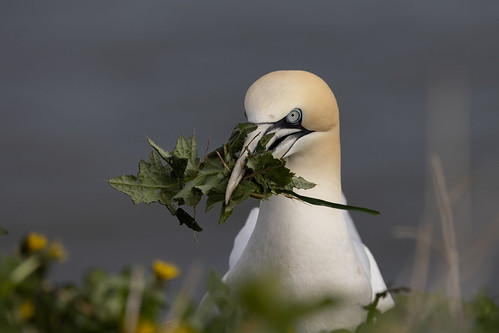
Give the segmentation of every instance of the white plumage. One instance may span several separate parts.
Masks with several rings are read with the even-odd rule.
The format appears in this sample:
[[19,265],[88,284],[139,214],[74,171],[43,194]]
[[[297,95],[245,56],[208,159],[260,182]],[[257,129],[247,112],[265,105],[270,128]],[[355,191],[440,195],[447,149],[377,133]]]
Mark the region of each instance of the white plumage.
[[[363,244],[351,217],[348,211],[344,210],[343,215],[345,221],[351,238],[363,269],[370,279],[372,288],[372,299],[374,299],[375,295],[386,290],[387,288],[375,259],[367,246]],[[233,268],[241,256],[248,242],[257,222],[259,212],[259,208],[255,206],[250,212],[244,225],[235,238],[233,248],[230,254],[229,261],[229,271]],[[381,300],[378,308],[383,311],[393,307],[393,300],[390,298],[386,298]],[[348,203],[343,195],[342,204],[346,205]]]
[[[341,298],[340,305],[305,319],[298,326],[299,332],[315,332],[340,328],[354,328],[365,319],[366,313],[362,307],[372,301],[376,293],[387,289],[375,260],[370,251],[363,243],[348,212],[330,208],[311,205],[282,196],[273,196],[269,200],[261,202],[260,207],[252,209],[244,226],[236,237],[229,261],[229,270],[223,279],[230,285],[237,285],[246,279],[270,272],[277,274],[282,278],[282,288],[291,299],[302,300],[327,296]],[[267,133],[275,132],[274,138],[267,146],[274,156],[285,158],[290,169],[298,175],[317,184],[312,190],[298,190],[301,194],[333,202],[346,202],[341,189],[339,122],[338,108],[333,93],[324,81],[311,73],[300,71],[278,71],[266,75],[255,82],[247,92],[245,102],[246,114],[250,122],[256,123],[259,127],[246,141],[247,150],[241,154],[229,181],[226,196],[227,201],[241,179],[247,152],[253,150],[258,139]],[[389,296],[380,302],[378,308],[383,311],[393,306],[393,300]]]

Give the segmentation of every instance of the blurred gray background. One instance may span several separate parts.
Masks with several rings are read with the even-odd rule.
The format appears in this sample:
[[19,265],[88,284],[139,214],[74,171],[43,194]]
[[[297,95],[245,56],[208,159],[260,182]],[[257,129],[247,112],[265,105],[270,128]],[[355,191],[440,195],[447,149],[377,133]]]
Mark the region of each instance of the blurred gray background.
[[[435,248],[441,248],[440,217],[436,204],[428,156],[435,152],[441,161],[448,191],[451,195],[460,261],[461,283],[466,296],[483,287],[497,294],[499,215],[499,1],[336,1],[160,1],[0,2],[0,224],[11,233],[0,240],[0,250],[9,252],[28,231],[37,231],[62,240],[71,254],[68,261],[51,272],[56,281],[79,281],[83,272],[94,265],[116,272],[127,264],[149,265],[156,258],[178,263],[186,276],[191,266],[212,268],[224,274],[233,239],[256,200],[238,207],[235,214],[225,225],[216,225],[216,212],[197,215],[205,230],[194,238],[191,231],[177,223],[161,205],[135,206],[126,196],[110,188],[105,180],[126,173],[137,173],[137,161],[148,156],[146,134],[166,149],[172,149],[178,135],[190,135],[195,129],[202,153],[208,142],[213,149],[225,142],[236,123],[244,121],[243,100],[247,87],[260,76],[277,69],[304,69],[319,75],[332,87],[340,106],[341,124],[343,189],[350,203],[381,210],[381,217],[353,214],[361,235],[374,254],[388,283],[396,286],[411,285],[433,289],[442,288],[447,266],[441,251],[432,249],[429,273],[417,282],[413,270],[418,225],[432,226]],[[426,268],[416,265],[415,272],[421,274]]]

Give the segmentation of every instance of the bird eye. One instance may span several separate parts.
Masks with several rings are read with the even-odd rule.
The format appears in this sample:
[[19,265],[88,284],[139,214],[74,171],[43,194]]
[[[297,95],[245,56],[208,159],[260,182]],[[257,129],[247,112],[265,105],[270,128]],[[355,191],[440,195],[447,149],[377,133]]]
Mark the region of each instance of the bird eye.
[[298,108],[294,108],[286,117],[286,121],[291,124],[296,124],[300,122],[302,117],[302,111]]

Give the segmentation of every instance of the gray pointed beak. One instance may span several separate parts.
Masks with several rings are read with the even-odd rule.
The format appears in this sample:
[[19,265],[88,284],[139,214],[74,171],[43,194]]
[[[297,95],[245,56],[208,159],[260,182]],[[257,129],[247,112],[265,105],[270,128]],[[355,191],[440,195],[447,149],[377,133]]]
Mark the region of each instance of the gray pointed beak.
[[244,169],[249,153],[253,153],[256,148],[259,141],[264,135],[271,133],[276,133],[267,144],[266,148],[270,151],[275,158],[282,158],[286,157],[291,148],[298,139],[307,134],[312,132],[300,126],[287,127],[282,120],[275,123],[266,123],[258,124],[257,129],[249,134],[245,141],[242,152],[237,160],[228,182],[225,195],[225,204],[229,204],[228,203],[237,186],[243,178],[244,173]]

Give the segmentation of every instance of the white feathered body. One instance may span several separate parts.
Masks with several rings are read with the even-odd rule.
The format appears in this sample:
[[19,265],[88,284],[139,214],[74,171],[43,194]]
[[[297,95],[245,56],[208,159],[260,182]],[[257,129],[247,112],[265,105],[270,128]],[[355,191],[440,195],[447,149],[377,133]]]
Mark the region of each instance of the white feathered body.
[[[364,251],[364,261],[360,259],[355,244],[360,245],[352,237],[342,211],[324,207],[313,206],[280,196],[261,202],[259,214],[257,210],[252,211],[246,225],[236,240],[235,248],[231,257],[233,265],[225,277],[226,282],[230,285],[239,283],[248,278],[260,276],[266,272],[277,273],[282,280],[282,289],[291,299],[298,300],[319,299],[327,296],[338,298],[339,304],[327,313],[321,313],[302,322],[300,332],[317,332],[323,329],[346,328],[354,328],[365,319],[366,313],[363,307],[372,301],[373,293],[367,256]],[[253,232],[249,233],[251,226],[255,226]],[[245,238],[249,236],[245,247]],[[258,215],[258,223],[254,220]],[[356,234],[355,228],[352,223],[353,230]],[[236,259],[239,252],[240,258]]]

